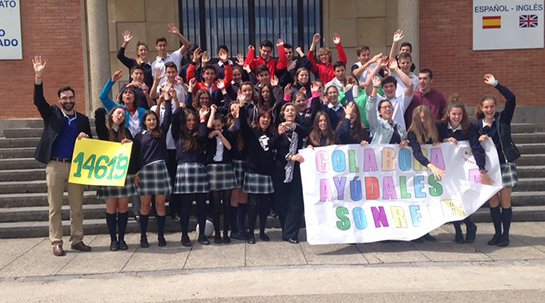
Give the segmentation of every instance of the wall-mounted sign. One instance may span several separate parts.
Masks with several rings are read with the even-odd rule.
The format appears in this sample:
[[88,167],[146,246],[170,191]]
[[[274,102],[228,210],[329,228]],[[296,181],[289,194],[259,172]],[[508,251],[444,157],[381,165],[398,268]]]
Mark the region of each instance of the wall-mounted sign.
[[538,48],[544,48],[544,0],[473,0],[473,50],[521,49]]
[[7,60],[22,59],[21,27],[20,8],[20,0],[0,0],[0,60]]

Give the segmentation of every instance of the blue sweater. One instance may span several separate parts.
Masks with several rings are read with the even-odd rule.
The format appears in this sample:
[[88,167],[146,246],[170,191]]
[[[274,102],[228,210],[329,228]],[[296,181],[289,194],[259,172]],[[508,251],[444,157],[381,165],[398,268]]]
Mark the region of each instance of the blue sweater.
[[[130,115],[129,111],[126,106],[115,102],[109,98],[109,94],[112,88],[115,83],[109,78],[107,82],[104,86],[99,95],[99,99],[100,99],[103,105],[108,112],[112,109],[117,106],[122,106],[125,110],[126,115],[125,122],[125,126],[128,130],[129,124]],[[140,127],[143,128],[143,116],[146,110],[146,109],[141,107],[137,107],[138,116],[140,121]]]

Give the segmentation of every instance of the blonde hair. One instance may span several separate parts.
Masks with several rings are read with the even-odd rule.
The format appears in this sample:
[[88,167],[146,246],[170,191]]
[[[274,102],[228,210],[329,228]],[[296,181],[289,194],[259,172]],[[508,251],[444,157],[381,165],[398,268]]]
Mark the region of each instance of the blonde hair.
[[329,63],[332,63],[332,54],[331,50],[327,47],[322,47],[318,50],[317,55],[318,56],[319,56],[323,54],[328,54],[329,56]]
[[[409,133],[411,130],[416,136],[416,138],[419,144],[424,144],[432,139],[432,142],[439,142],[439,137],[437,128],[429,107],[425,105],[420,105],[414,109],[412,116],[412,123],[409,129]],[[422,123],[420,116],[422,112],[424,115],[424,123]]]

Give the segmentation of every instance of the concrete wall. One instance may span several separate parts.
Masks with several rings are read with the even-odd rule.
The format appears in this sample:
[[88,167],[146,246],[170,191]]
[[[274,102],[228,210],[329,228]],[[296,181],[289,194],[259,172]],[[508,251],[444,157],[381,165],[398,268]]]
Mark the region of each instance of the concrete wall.
[[[136,57],[136,44],[139,40],[145,42],[148,46],[150,53],[148,57],[151,62],[155,60],[157,53],[154,46],[156,38],[163,36],[167,38],[168,48],[169,52],[176,50],[180,47],[180,42],[176,36],[168,32],[167,23],[179,24],[178,13],[178,0],[108,0],[109,39],[111,67],[113,72],[120,69],[123,71],[123,77],[120,83],[127,82],[129,71],[116,57],[116,53],[123,43],[122,32],[129,29],[133,35],[133,39],[127,47],[126,52],[126,56],[132,58]],[[120,89],[118,83],[113,89],[114,94]]]
[[388,54],[392,43],[392,37],[393,33],[397,28],[397,12],[398,0],[344,0],[340,1],[330,0],[324,0],[324,31],[325,45],[329,47],[334,51],[335,48],[332,39],[333,34],[337,33],[341,36],[341,40],[348,58],[348,68],[357,61],[356,54],[356,47],[360,45],[368,45],[371,49],[371,55],[379,53]]

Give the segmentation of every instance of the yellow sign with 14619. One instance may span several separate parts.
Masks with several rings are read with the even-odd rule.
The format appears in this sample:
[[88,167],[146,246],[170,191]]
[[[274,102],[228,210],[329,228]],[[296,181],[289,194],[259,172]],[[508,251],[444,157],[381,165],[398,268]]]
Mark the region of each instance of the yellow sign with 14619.
[[124,144],[113,142],[83,138],[76,141],[70,169],[69,183],[73,183],[90,185],[113,186],[124,186],[131,153],[132,142]]

